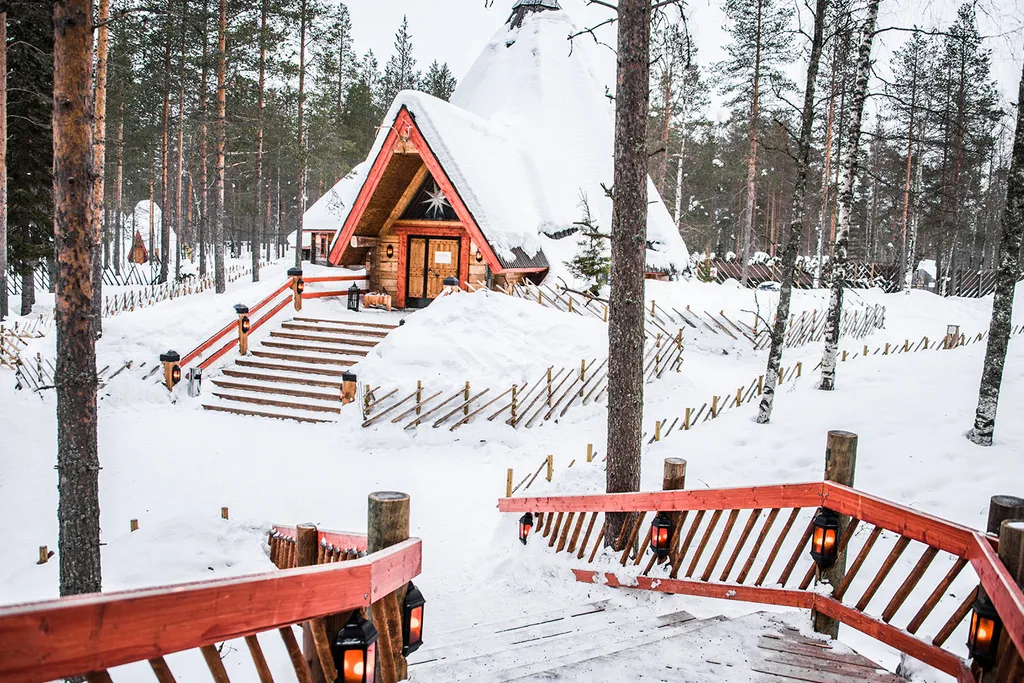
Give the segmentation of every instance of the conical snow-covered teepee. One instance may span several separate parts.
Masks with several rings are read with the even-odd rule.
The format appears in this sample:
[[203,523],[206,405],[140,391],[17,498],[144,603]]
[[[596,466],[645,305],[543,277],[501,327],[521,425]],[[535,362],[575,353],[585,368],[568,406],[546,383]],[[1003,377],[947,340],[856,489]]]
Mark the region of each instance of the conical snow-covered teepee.
[[[587,45],[569,43],[565,37],[579,30],[556,0],[517,0],[506,23],[494,34],[447,103],[418,92],[406,91],[397,95],[367,160],[310,208],[305,217],[306,230],[338,230],[329,257],[334,264],[366,264],[380,287],[398,293],[398,299],[429,300],[441,265],[464,282],[484,279],[485,265],[492,275],[543,277],[550,269],[559,270],[575,251],[576,239],[563,239],[578,229],[584,199],[599,228],[609,229],[612,204],[604,189],[613,182],[614,111],[595,72]],[[655,272],[680,272],[688,267],[688,252],[660,196],[649,180],[648,269]],[[414,240],[427,238],[449,251],[440,264],[429,261],[436,248]],[[433,220],[419,203],[444,201],[447,211],[434,212]]]

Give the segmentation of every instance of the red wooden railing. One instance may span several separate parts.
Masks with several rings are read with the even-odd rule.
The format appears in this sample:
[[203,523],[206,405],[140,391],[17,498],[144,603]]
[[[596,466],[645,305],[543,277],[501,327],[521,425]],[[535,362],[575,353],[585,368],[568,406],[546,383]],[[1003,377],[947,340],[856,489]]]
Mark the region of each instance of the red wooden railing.
[[[534,543],[542,539],[556,552],[566,552],[580,561],[636,567],[621,577],[613,571],[573,569],[577,580],[640,589],[812,609],[831,617],[965,682],[975,681],[967,662],[943,647],[956,628],[967,618],[978,589],[960,599],[952,598],[950,588],[966,569],[974,572],[1001,617],[1005,633],[1020,652],[1024,652],[1024,595],[996,554],[997,539],[977,531],[835,483],[823,482],[706,490],[687,490],[538,498],[505,498],[498,500],[501,512],[535,514]],[[814,512],[820,505],[852,518],[839,539],[839,550],[857,551],[843,579],[830,595],[814,590],[815,566],[808,553]],[[640,533],[649,514],[663,511],[677,513],[668,558],[661,562],[652,555],[640,571],[650,540],[649,524],[642,544]],[[879,592],[912,541],[925,547],[910,571],[884,603]],[[609,549],[604,548],[604,515],[609,512],[636,513]],[[856,578],[873,550],[888,548],[888,554],[866,586]],[[931,614],[950,614],[930,640],[916,634]],[[865,539],[855,545],[850,542],[860,525],[873,527]],[[912,615],[899,612],[912,601],[921,605]],[[713,551],[700,572],[699,565],[710,547]],[[744,524],[737,524],[742,511],[749,511]],[[854,602],[852,587],[862,591]],[[758,534],[753,532],[767,510]],[[778,574],[779,560],[789,557]]]
[[[266,663],[255,635],[278,628],[300,681],[309,681],[310,671],[290,626],[310,622],[314,638],[326,643],[321,617],[367,607],[408,583],[421,572],[421,541],[414,538],[358,559],[283,570],[236,578],[197,582],[165,587],[67,598],[0,609],[0,680],[9,683],[36,683],[86,674],[90,681],[111,681],[106,669],[148,659],[159,681],[174,680],[164,656],[193,648],[200,648],[216,680],[227,680],[216,644],[243,637],[262,676]],[[324,540],[342,543],[358,540],[358,535],[323,533]],[[328,646],[319,663],[326,671],[334,669]]]

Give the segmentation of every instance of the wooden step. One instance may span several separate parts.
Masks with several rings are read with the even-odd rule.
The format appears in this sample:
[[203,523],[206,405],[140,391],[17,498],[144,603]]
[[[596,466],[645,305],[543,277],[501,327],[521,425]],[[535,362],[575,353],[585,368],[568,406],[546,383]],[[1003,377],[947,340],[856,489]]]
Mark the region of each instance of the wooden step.
[[[284,364],[262,361],[248,357],[237,358],[235,362],[237,366],[243,367],[291,372],[323,376],[343,377],[344,371],[339,369],[305,366],[303,359],[290,356],[281,355],[272,357],[278,357],[288,360],[295,361],[295,364]],[[355,362],[339,362],[340,365],[351,365]],[[253,356],[257,352],[250,352]]]
[[292,361],[298,363],[308,363],[348,367],[355,364],[356,360],[341,359],[318,356],[301,356],[290,354],[258,350],[254,350],[249,353],[256,357]]
[[254,410],[240,407],[214,404],[204,404],[203,408],[209,411],[230,413],[240,415],[290,420],[307,423],[332,423],[336,420],[326,419],[321,419],[308,416],[293,414]]
[[298,410],[339,414],[341,413],[340,405],[337,407],[329,405],[312,403],[308,404],[299,403],[243,394],[231,394],[214,391],[212,395],[227,401],[235,401],[243,403],[249,403],[267,406],[273,406]]
[[325,319],[297,316],[292,319],[296,321],[319,323],[350,325],[369,327],[384,329],[395,329],[399,325],[350,320],[344,319]]
[[[307,334],[299,334],[295,332],[283,332],[275,331],[269,336],[276,337],[303,339],[311,339],[317,341],[366,347],[374,347],[379,343],[379,339],[361,339],[354,337],[346,337],[337,332],[337,334],[330,330],[315,329],[308,329],[287,323],[285,323],[282,327],[289,330],[301,330]],[[310,332],[330,333],[328,334],[308,334]]]
[[306,344],[290,341],[278,341],[266,340],[261,343],[261,346],[270,348],[292,350],[299,352],[311,352],[335,355],[356,356],[366,356],[368,351],[354,349],[342,347],[335,347],[319,344]]
[[224,376],[241,379],[255,380],[261,382],[269,382],[291,384],[320,387],[335,389],[340,391],[341,383],[335,381],[315,379],[307,377],[286,375],[279,375],[263,372],[249,372],[230,367],[223,369],[222,373]]
[[326,401],[336,401],[340,403],[340,394],[330,394],[282,386],[270,386],[247,382],[242,382],[220,379],[215,379],[211,382],[216,386],[223,388],[277,395],[316,399]]
[[323,335],[330,335],[332,341],[363,346],[374,346],[379,343],[379,339],[359,339],[355,336],[343,337],[345,330],[310,325],[291,323],[282,323],[282,329],[310,333],[317,333]]
[[293,326],[316,327],[327,330],[331,334],[345,334],[369,338],[382,339],[388,336],[390,330],[385,331],[372,328],[365,328],[339,325],[335,326],[316,325],[310,323],[290,322],[282,323],[282,327],[285,323],[294,327],[286,329],[298,329]]

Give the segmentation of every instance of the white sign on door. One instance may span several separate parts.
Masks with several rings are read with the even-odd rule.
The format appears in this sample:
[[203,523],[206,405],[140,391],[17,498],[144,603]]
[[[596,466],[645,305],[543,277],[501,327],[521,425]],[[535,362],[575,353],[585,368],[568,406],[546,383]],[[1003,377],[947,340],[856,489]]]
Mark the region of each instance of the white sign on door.
[[452,264],[452,253],[450,252],[439,251],[434,253],[434,262],[437,264]]

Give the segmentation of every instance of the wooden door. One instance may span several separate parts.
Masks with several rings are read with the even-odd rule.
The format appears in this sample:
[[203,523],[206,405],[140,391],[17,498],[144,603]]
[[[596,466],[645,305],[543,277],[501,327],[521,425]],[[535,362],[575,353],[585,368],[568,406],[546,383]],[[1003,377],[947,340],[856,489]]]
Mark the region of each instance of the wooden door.
[[[414,300],[426,298],[426,282],[425,284],[427,242],[426,238],[419,238],[411,237],[409,241],[408,258],[407,299]],[[411,306],[417,303],[410,303]]]
[[436,298],[443,288],[443,280],[448,277],[459,277],[460,240],[456,239],[429,239],[428,244],[428,259],[427,298]]

